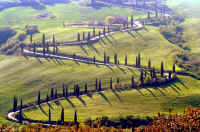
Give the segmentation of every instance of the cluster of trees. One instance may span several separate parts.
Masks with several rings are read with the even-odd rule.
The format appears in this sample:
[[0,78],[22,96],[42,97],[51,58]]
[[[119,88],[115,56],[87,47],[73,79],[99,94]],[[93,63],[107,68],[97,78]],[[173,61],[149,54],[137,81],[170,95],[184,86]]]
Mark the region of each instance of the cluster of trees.
[[[51,51],[50,50],[51,44],[48,42],[46,42],[46,38],[45,34],[43,34],[42,39],[42,52],[44,57],[46,54],[46,53],[50,53]],[[52,44],[53,48],[52,54],[53,52],[54,55],[58,54],[58,49],[59,51],[57,44],[56,45],[55,35],[53,34]],[[34,54],[38,51],[37,47],[39,46],[35,43],[32,44],[32,39],[33,41],[32,36],[31,34],[30,37],[30,41],[33,47],[33,50]]]
[[97,37],[97,35],[100,40],[102,34],[103,35],[104,35],[105,37],[106,33],[110,33],[111,31],[109,24],[106,29],[105,25],[102,32],[100,30],[97,34],[96,29],[97,28],[93,27],[92,36],[90,31],[89,33],[88,31],[87,35],[84,31],[82,34],[82,36],[81,38],[81,33],[78,32],[77,36],[77,40],[78,42],[83,41],[87,41],[85,40],[89,41],[93,38]]

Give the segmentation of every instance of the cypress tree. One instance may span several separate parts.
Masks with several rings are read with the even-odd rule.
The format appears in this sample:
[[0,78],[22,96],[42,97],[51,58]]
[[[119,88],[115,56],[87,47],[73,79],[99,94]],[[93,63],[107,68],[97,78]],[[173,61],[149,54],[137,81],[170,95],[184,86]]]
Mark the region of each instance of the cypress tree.
[[80,41],[80,33],[78,31],[77,40],[78,41]]
[[95,85],[96,91],[98,88],[98,79],[96,77],[96,81]]
[[101,80],[99,80],[99,87],[98,91],[101,91],[102,89],[101,84]]
[[156,78],[156,72],[154,67],[153,70],[153,78]]
[[138,57],[136,55],[136,67],[138,67]]
[[40,99],[40,90],[38,93],[38,98],[37,103],[39,106],[41,102]]
[[150,12],[147,13],[147,18],[150,19]]
[[101,31],[99,31],[99,40],[101,37]]
[[64,82],[62,86],[63,92],[63,97],[67,96],[66,95],[65,92],[66,94],[65,90],[65,86]]
[[84,93],[87,94],[88,92],[88,84],[86,82],[85,86],[85,90]]
[[56,44],[55,35],[53,33],[53,38],[52,42],[53,46],[53,54],[56,54]]
[[49,53],[49,43],[47,42],[46,46],[47,44],[47,53]]
[[93,62],[96,63],[96,57],[94,55],[93,60]]
[[51,88],[51,98],[55,97],[54,96],[54,90],[55,89]]
[[17,110],[17,101],[18,103],[16,96],[14,96],[13,101],[13,112],[16,112]]
[[47,93],[46,98],[46,102],[50,101],[49,100],[49,97]]
[[131,15],[131,27],[133,27],[133,15]]
[[23,119],[23,110],[22,112],[23,109],[23,105],[22,107],[23,103],[22,105],[22,98],[21,101],[19,113],[19,122],[22,123]]
[[106,64],[106,60],[107,56],[106,58],[106,53],[104,51],[104,64]]
[[109,65],[110,61],[110,56],[107,56],[107,62]]
[[57,55],[59,50],[56,44],[55,49],[56,49],[55,54]]
[[173,73],[176,73],[176,67],[174,63],[173,66]]
[[90,36],[90,32],[88,32],[88,39],[87,37],[88,41],[91,39]]
[[96,30],[94,26],[93,28],[93,37],[97,36],[96,35]]
[[77,118],[77,110],[75,110],[74,119],[74,124],[77,124],[78,123]]
[[85,32],[83,32],[83,40],[85,40]]
[[35,55],[36,52],[36,44],[34,42],[33,47],[33,51]]
[[61,123],[64,123],[64,108],[62,108],[61,113]]
[[45,52],[46,42],[45,43],[46,40],[45,35],[44,33],[42,38],[43,50],[43,56],[45,56]]
[[149,60],[148,63],[148,69],[152,68],[151,67],[151,60]]
[[49,107],[49,122],[51,122],[51,109]]
[[117,84],[121,83],[120,82],[120,78],[118,76],[117,78]]
[[66,86],[66,91],[65,89],[66,94],[65,94],[67,98],[69,95],[68,90],[68,86]]
[[116,53],[114,56],[114,62],[117,66],[118,62],[118,58]]
[[164,64],[165,63],[161,62],[161,77],[165,76],[164,75]]
[[77,91],[75,83],[74,86],[74,95],[77,95]]
[[170,81],[172,77],[172,72],[171,71],[167,74],[170,75],[168,77]]
[[106,34],[106,30],[104,26],[103,33],[105,37]]
[[110,26],[108,25],[107,29],[108,27],[108,34],[110,31]]
[[127,54],[125,57],[125,65],[127,65]]
[[81,95],[80,94],[80,88],[78,84],[77,84],[76,88],[77,86],[76,90],[77,88],[77,96]]
[[111,77],[110,82],[110,89],[113,89],[113,82]]
[[32,45],[32,39],[33,41],[32,37],[33,39],[33,34],[31,32],[30,37],[30,42]]
[[132,76],[131,81],[131,88],[134,88],[135,86],[134,80],[134,76]]
[[57,98],[58,97],[57,88],[55,91],[55,98]]
[[141,86],[144,85],[144,80],[143,71],[141,71],[140,78]]
[[142,66],[141,65],[141,56],[139,52],[138,57],[138,67]]

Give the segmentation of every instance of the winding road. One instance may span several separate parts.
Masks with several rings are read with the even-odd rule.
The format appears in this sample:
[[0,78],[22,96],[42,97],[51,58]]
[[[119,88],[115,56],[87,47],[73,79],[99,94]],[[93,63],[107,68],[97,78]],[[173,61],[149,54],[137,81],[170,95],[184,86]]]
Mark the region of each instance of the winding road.
[[[139,67],[127,65],[121,64],[118,65],[109,63],[105,63],[101,61],[97,60],[95,62],[90,58],[74,58],[70,56],[72,55],[64,55],[66,56],[60,55],[56,55],[48,53],[47,54],[46,52],[45,57],[56,58],[60,59],[71,60],[80,62],[90,64],[100,65],[113,66],[124,67],[131,68],[135,68],[141,70],[152,70],[144,67]],[[134,21],[135,27],[131,27],[126,29],[124,29],[120,31],[112,31],[103,35],[92,37],[90,41],[98,41],[102,38],[108,35],[110,35],[121,32],[127,32],[127,31],[143,29],[144,28],[142,23],[139,21]],[[81,45],[85,43],[89,44],[88,43],[87,39],[86,41],[64,42],[56,45],[59,46],[66,46]],[[12,111],[8,113],[7,118],[12,121],[16,122],[20,122],[19,121],[16,117],[16,116],[19,112],[19,110],[15,112]],[[43,56],[43,53],[38,52],[34,53],[33,51],[26,49],[24,49],[24,53],[33,56],[37,55],[39,56]],[[30,106],[22,109],[22,110],[26,110],[30,109],[36,106]],[[45,124],[48,125],[50,124]],[[158,70],[157,72],[159,72]],[[166,72],[165,74],[167,74]],[[60,97],[59,99],[61,99]],[[55,100],[57,100],[56,98]],[[51,101],[53,101],[52,99]],[[44,103],[46,103],[45,101]]]

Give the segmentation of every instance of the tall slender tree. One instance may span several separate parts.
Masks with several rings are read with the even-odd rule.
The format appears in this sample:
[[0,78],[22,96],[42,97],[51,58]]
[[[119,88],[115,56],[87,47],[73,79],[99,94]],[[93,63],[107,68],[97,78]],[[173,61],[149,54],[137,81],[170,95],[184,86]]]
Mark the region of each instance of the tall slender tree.
[[49,107],[49,119],[48,119],[50,123],[51,121],[51,109]]
[[51,88],[51,98],[55,97],[54,96],[54,90],[55,89]]
[[96,30],[94,26],[93,28],[93,37],[97,36],[96,35]]
[[33,43],[33,49],[34,55],[36,52],[36,45],[37,44]]
[[110,56],[107,56],[107,61],[106,61],[109,65],[110,61]]
[[125,57],[125,65],[127,65],[128,64],[127,59],[127,54]]
[[134,76],[132,76],[131,81],[131,88],[134,88],[135,87]]
[[136,67],[138,67],[138,57],[136,55]]
[[104,52],[104,64],[106,64],[106,58],[107,60],[106,53],[106,52]]
[[99,81],[99,87],[98,91],[101,91],[102,90],[101,79]]
[[118,62],[118,57],[116,53],[114,56],[114,62],[117,66]]
[[78,31],[77,40],[78,41],[80,41],[80,33]]
[[88,32],[88,39],[87,37],[88,41],[91,39],[90,32]]
[[176,73],[176,66],[177,65],[173,64],[173,73]]
[[144,85],[144,78],[143,71],[141,71],[140,78],[141,85]]
[[55,98],[58,98],[57,87],[55,90]]
[[40,94],[40,90],[38,93],[38,97],[37,104],[40,105],[41,101],[40,97],[41,99]]
[[16,96],[14,96],[13,101],[13,112],[16,112],[17,110],[17,104],[18,102]]
[[161,77],[165,76],[164,75],[164,64],[165,63],[161,62]]
[[46,38],[44,33],[42,39],[43,51],[43,56],[45,56],[46,48]]
[[131,15],[131,27],[133,27],[134,20],[133,19],[133,15]]
[[106,34],[106,30],[104,26],[103,33],[105,37]]
[[53,46],[53,54],[56,54],[56,44],[55,35],[53,34],[52,44]]
[[46,102],[50,101],[49,100],[49,95],[47,93],[46,98]]
[[148,65],[148,69],[152,68],[151,67],[151,60],[149,58]]
[[83,40],[85,40],[85,32],[83,32]]
[[107,30],[109,34],[110,32],[110,26],[108,24],[107,28],[109,28]]
[[64,123],[64,108],[62,108],[61,113],[61,123]]
[[88,92],[88,85],[89,84],[85,83],[85,89],[84,93],[87,94]]
[[112,78],[111,76],[110,83],[110,89],[113,89],[113,83]]
[[101,39],[101,31],[99,31],[99,39]]
[[96,81],[95,85],[96,91],[98,88],[98,79],[96,77]]
[[31,32],[30,34],[30,42],[32,45],[33,38],[33,34]]
[[23,121],[23,107],[22,98],[21,101],[19,113],[19,122],[22,123]]
[[141,54],[139,52],[138,57],[138,67],[141,67]]
[[78,123],[77,114],[77,110],[75,110],[74,117],[74,124],[77,124]]
[[117,78],[117,84],[121,83],[120,82],[120,78],[118,76]]
[[67,96],[66,95],[65,88],[65,84],[63,82],[62,86],[63,92],[63,97]]
[[68,87],[67,85],[66,87],[66,91],[65,89],[66,94],[65,94],[67,98],[69,96]]
[[169,70],[168,77],[170,81],[172,77],[172,72],[170,71]]

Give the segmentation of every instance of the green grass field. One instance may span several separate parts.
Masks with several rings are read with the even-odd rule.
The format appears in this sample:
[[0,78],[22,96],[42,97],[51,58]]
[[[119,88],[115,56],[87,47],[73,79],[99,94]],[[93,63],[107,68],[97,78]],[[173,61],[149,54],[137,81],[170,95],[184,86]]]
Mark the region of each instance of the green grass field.
[[[0,122],[5,122],[7,113],[12,107],[13,96],[23,97],[24,103],[36,101],[38,91],[41,91],[43,99],[51,88],[58,88],[60,93],[62,82],[71,85],[77,82],[81,83],[85,82],[94,83],[96,78],[101,78],[120,77],[123,83],[129,82],[133,73],[138,81],[139,73],[137,70],[124,68],[125,72],[116,67],[111,68],[104,66],[99,66],[84,64],[66,60],[51,60],[31,58],[26,58],[19,56],[10,56],[0,55]],[[192,77],[182,76],[177,76],[181,80],[165,86],[154,88],[149,87],[138,90],[134,90],[117,92],[107,91],[100,94],[94,94],[91,98],[87,96],[81,96],[82,100],[75,98],[70,98],[71,102],[76,106],[74,108],[65,100],[61,100],[56,104],[51,101],[53,116],[53,120],[58,120],[60,116],[61,105],[65,108],[65,120],[73,120],[74,109],[77,109],[79,120],[83,121],[89,117],[94,118],[101,116],[107,116],[114,118],[121,116],[133,115],[142,117],[147,116],[153,116],[160,112],[167,114],[169,105],[174,108],[173,113],[181,113],[187,105],[191,105],[195,107],[199,106],[200,82]],[[136,18],[145,15],[128,9],[124,9],[116,7],[108,8],[104,8],[97,10],[87,7],[83,7],[73,2],[68,4],[58,4],[54,6],[47,6],[45,10],[38,11],[29,7],[20,7],[7,9],[0,12],[0,17],[1,21],[0,26],[10,26],[20,31],[24,29],[24,25],[33,24],[39,25],[41,33],[34,35],[34,40],[41,41],[42,33],[46,33],[48,41],[54,31],[56,39],[63,41],[68,40],[75,40],[77,36],[77,32],[88,31],[88,29],[64,28],[62,26],[63,21],[67,23],[73,23],[86,22],[93,19],[98,20],[105,19],[106,16],[129,16],[134,13]],[[95,56],[102,61],[104,52],[113,58],[114,52],[119,55],[120,63],[124,63],[124,58],[127,53],[129,64],[135,64],[136,55],[140,52],[142,55],[142,65],[146,65],[150,58],[153,66],[159,69],[161,61],[164,61],[165,69],[171,70],[173,65],[177,58],[177,54],[186,53],[183,49],[167,41],[159,32],[159,27],[153,27],[149,26],[144,30],[136,32],[130,32],[118,33],[108,37],[93,45],[83,46],[72,46],[60,47],[60,52],[91,57]],[[187,16],[186,21],[180,25],[184,28],[184,39],[188,41],[183,44],[191,49],[187,54],[194,56],[196,62],[198,62],[199,54],[199,22],[198,14],[189,17],[188,13],[192,7],[199,3],[197,2],[185,8],[185,4],[176,10],[181,13],[183,8],[185,9],[183,13]],[[48,113],[48,105],[42,105],[43,112],[39,108],[24,112],[27,118],[46,120],[48,119],[44,112]],[[53,12],[56,17],[55,19],[36,19],[37,15],[45,12]],[[180,5],[171,0],[169,4],[173,9]],[[24,43],[29,43],[28,36]],[[181,68],[177,67],[177,70],[182,70]],[[85,15],[88,11],[90,15]]]
[[200,83],[194,79],[190,77],[179,76],[180,81],[175,82],[165,86],[153,88],[149,87],[138,90],[132,90],[117,92],[110,91],[104,92],[90,96],[82,96],[79,98],[73,97],[75,98],[69,98],[70,101],[64,99],[57,102],[51,102],[47,105],[41,105],[41,107],[35,108],[24,112],[25,117],[37,120],[48,120],[48,111],[50,107],[52,114],[52,120],[60,120],[60,113],[62,108],[65,108],[65,120],[69,121],[73,121],[74,115],[74,109],[78,110],[79,121],[83,122],[84,121],[89,118],[94,119],[98,117],[107,116],[113,119],[120,117],[124,117],[130,115],[142,117],[148,116],[152,117],[153,116],[157,116],[157,112],[161,112],[163,114],[168,114],[168,108],[171,107],[173,108],[173,113],[183,113],[184,109],[189,105],[193,105],[192,106],[197,108],[200,102],[199,99],[200,95],[199,86]]

